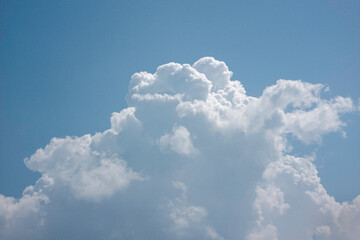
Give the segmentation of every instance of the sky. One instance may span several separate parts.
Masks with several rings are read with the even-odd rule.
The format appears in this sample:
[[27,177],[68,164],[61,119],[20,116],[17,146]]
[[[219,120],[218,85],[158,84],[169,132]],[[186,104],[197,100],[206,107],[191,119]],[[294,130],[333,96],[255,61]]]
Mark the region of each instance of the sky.
[[[353,239],[359,228],[360,152],[358,141],[360,134],[359,92],[360,88],[360,2],[354,1],[185,1],[0,1],[0,199],[3,207],[0,212],[0,235],[16,240],[28,235],[36,239],[51,239],[60,232],[67,234],[58,238],[81,239],[88,237],[110,239],[144,239],[147,232],[158,239],[243,239],[289,239],[288,224],[295,226],[292,233],[299,231],[299,239],[312,239],[316,233],[320,239]],[[62,232],[73,225],[80,226],[83,221],[96,230],[82,227],[77,231]],[[308,219],[302,213],[321,212]],[[147,219],[141,224],[135,224],[139,219]],[[120,210],[110,218],[114,208]],[[340,228],[350,229],[341,234]]]

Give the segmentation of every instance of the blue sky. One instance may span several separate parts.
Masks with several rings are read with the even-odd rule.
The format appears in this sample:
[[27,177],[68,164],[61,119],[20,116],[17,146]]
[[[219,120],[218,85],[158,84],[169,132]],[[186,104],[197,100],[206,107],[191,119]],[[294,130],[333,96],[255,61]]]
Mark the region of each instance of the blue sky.
[[[358,106],[360,85],[360,1],[185,1],[0,1],[0,193],[6,196],[21,197],[24,188],[36,182],[41,173],[30,171],[24,164],[24,159],[31,156],[37,149],[45,146],[52,137],[79,136],[89,133],[102,132],[110,127],[109,119],[112,112],[118,112],[127,106],[125,99],[132,74],[142,71],[154,73],[159,65],[170,62],[193,63],[203,56],[212,56],[218,60],[224,61],[234,74],[232,79],[241,81],[248,95],[258,97],[266,87],[275,84],[278,79],[302,80],[311,83],[320,83],[330,87],[330,91],[321,93],[324,98],[331,98],[336,96],[351,97]],[[360,168],[358,138],[360,134],[359,111],[345,115],[342,119],[347,125],[344,129],[348,138],[343,138],[341,132],[330,133],[325,136],[321,143],[309,146],[292,138],[296,154],[317,154],[316,162],[321,180],[329,194],[339,201],[350,201],[360,193]]]

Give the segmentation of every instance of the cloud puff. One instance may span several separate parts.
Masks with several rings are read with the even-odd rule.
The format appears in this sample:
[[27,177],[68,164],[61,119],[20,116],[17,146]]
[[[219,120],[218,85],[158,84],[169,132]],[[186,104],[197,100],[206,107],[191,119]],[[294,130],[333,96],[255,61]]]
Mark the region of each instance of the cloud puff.
[[275,239],[312,239],[316,237],[323,239],[356,239],[360,234],[360,195],[350,203],[340,203],[327,193],[322,185],[312,158],[291,156],[291,139],[295,138],[306,144],[318,144],[327,133],[343,131],[342,114],[358,110],[350,98],[322,99],[323,85],[307,83],[299,80],[278,80],[275,85],[267,87],[259,98],[248,96],[240,81],[231,80],[232,74],[225,63],[206,56],[192,64],[169,63],[158,67],[155,73],[139,72],[131,77],[127,99],[128,107],[117,113],[112,113],[111,128],[103,132],[79,137],[53,138],[47,146],[38,150],[24,162],[30,170],[41,172],[42,176],[35,185],[27,188],[20,199],[0,195],[0,238],[13,239],[33,238],[38,239],[242,239],[256,240]]
[[172,130],[172,134],[166,134],[160,137],[159,142],[159,144],[161,149],[165,149],[170,148],[171,150],[180,154],[188,155],[196,153],[196,149],[194,148],[191,140],[189,131],[184,127],[182,126],[175,126]]
[[[266,196],[263,191],[257,191],[257,197],[255,203],[255,208],[262,210],[264,207],[271,210],[264,214],[263,211],[258,211],[259,220],[257,228],[261,229],[267,224],[274,223],[281,239],[311,239],[315,236],[325,239],[356,239],[360,232],[360,207],[359,203],[360,195],[354,199],[352,205],[346,202],[342,203],[336,202],[333,197],[329,196],[324,188],[321,184],[312,158],[301,158],[285,155],[281,159],[269,164],[263,174],[264,184],[271,189],[275,185],[279,187]],[[274,210],[282,214],[273,214]],[[284,193],[285,194],[286,204],[284,201]],[[293,230],[288,231],[289,228]]]
[[[132,180],[141,180],[140,175],[127,167],[127,163],[123,160],[119,159],[115,154],[108,157],[105,151],[99,152],[97,141],[101,141],[102,136],[98,135],[93,136],[85,135],[82,137],[68,137],[64,139],[53,138],[50,143],[43,149],[39,149],[29,158],[25,159],[25,163],[28,168],[45,174],[55,180],[55,184],[67,187],[71,190],[75,197],[87,199],[100,200],[101,198],[111,196],[117,190],[125,189]],[[121,120],[127,122],[127,117]],[[119,116],[116,114],[112,119]]]
[[[30,186],[25,189],[21,198],[16,200],[12,197],[6,197],[0,194],[0,233],[3,239],[21,239],[24,233],[31,235],[33,231],[39,231],[44,224],[43,218],[46,216],[46,212],[45,207],[50,201],[49,197],[45,193],[54,183],[53,179],[49,178],[47,175],[43,175],[36,183],[34,186]],[[19,235],[19,229],[22,229],[23,233]]]

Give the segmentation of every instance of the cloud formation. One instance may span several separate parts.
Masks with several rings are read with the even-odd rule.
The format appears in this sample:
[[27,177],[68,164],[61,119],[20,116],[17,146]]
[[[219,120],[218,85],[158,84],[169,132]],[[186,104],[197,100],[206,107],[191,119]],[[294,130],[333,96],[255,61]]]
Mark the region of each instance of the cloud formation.
[[327,193],[320,181],[313,157],[296,157],[291,155],[291,139],[296,139],[306,144],[318,144],[326,133],[343,131],[342,114],[358,110],[350,98],[339,97],[328,99],[320,98],[325,86],[300,81],[278,80],[275,85],[267,87],[259,98],[248,96],[240,81],[231,80],[232,74],[225,63],[206,56],[191,65],[187,64],[169,63],[158,67],[155,73],[140,72],[133,75],[129,84],[128,107],[111,116],[111,128],[103,132],[79,137],[53,138],[47,146],[38,150],[24,161],[27,167],[43,174],[36,184],[25,189],[22,198],[16,199],[0,195],[0,238],[13,239],[129,239],[246,239],[250,240],[281,239],[344,239],[355,240],[360,234],[360,195],[351,202],[340,203]]

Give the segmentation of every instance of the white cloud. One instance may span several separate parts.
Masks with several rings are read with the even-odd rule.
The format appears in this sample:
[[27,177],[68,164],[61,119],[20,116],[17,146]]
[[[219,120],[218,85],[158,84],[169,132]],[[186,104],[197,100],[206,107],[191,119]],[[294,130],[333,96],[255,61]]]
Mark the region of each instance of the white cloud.
[[205,57],[200,59],[193,64],[193,66],[198,72],[203,73],[204,73],[207,78],[207,79],[211,81],[213,85],[212,91],[214,91],[214,92],[218,90],[223,89],[228,85],[233,74],[228,68],[226,64],[224,62],[215,60],[213,57]]
[[248,237],[249,240],[276,240],[278,239],[277,234],[277,230],[275,226],[271,225],[268,225],[258,231],[250,234]]
[[214,239],[223,240],[224,238],[219,235],[214,228],[210,227],[207,227],[206,229],[207,235],[210,239]]
[[264,218],[264,212],[271,215],[277,213],[281,215],[290,207],[289,204],[285,203],[284,200],[284,193],[277,187],[273,185],[269,185],[264,188],[258,186],[255,191],[256,191],[257,197],[254,204],[255,209],[256,209],[259,216],[259,223],[261,226],[261,222]]
[[141,180],[142,178],[136,173],[129,169],[127,169],[126,162],[122,160],[116,158],[108,159],[100,159],[100,166],[87,171],[84,171],[76,176],[75,175],[71,185],[72,189],[73,188],[75,196],[81,198],[90,198],[96,200],[113,195],[114,191],[125,189],[129,185],[130,181],[135,180]]
[[174,96],[179,94],[184,96],[184,99],[189,100],[198,99],[205,100],[212,86],[211,81],[206,78],[205,75],[197,71],[188,64],[168,63],[157,68],[155,75],[143,72],[134,74],[131,79],[130,84],[130,94],[138,96],[144,95],[153,96],[155,100],[157,96]]
[[321,136],[326,133],[331,132],[339,131],[344,124],[339,118],[339,114],[350,111],[354,110],[354,108],[351,99],[340,97],[335,98],[330,101],[323,101],[319,103],[317,107],[309,111],[299,110],[287,114],[285,119],[288,131],[295,135],[299,139],[307,143],[314,141],[320,142]]
[[34,186],[28,186],[23,192],[21,199],[15,199],[12,197],[6,197],[0,194],[0,236],[4,239],[10,239],[15,238],[19,239],[27,237],[26,235],[38,230],[43,225],[46,214],[45,207],[50,201],[49,197],[45,193],[53,184],[53,180],[46,175],[43,175],[36,183]]
[[323,235],[327,237],[328,236],[331,234],[331,230],[329,226],[325,225],[324,225],[317,227],[316,232],[316,236],[323,236]]
[[47,146],[38,150],[25,161],[26,167],[43,175],[34,186],[28,187],[20,199],[0,195],[0,238],[13,239],[52,239],[56,236],[62,239],[245,239],[253,240],[276,239],[312,239],[315,235],[324,239],[356,239],[360,234],[360,196],[349,202],[340,203],[327,193],[322,185],[312,157],[292,157],[288,138],[294,137],[306,144],[318,144],[328,132],[343,132],[342,114],[356,110],[351,99],[340,97],[329,99],[320,98],[324,85],[307,83],[302,81],[278,80],[275,85],[267,87],[259,98],[248,96],[240,81],[231,80],[232,74],[224,62],[218,61],[210,56],[199,60],[192,65],[171,63],[159,66],[154,74],[145,72],[135,73],[131,78],[127,100],[129,107],[111,116],[111,128],[103,132],[79,137],[53,138]]
[[170,134],[166,133],[165,135],[161,136],[159,140],[159,144],[161,149],[165,150],[168,148],[177,153],[187,155],[195,154],[196,150],[193,145],[191,140],[189,131],[184,127],[182,126],[175,126]]
[[207,210],[204,207],[200,206],[189,205],[187,197],[187,186],[183,183],[179,181],[173,181],[173,186],[181,191],[181,195],[173,200],[169,201],[168,206],[170,219],[173,221],[175,234],[181,239],[196,239],[203,238],[216,239],[220,240],[223,239],[212,226],[206,225]]
[[141,125],[140,124],[139,120],[135,117],[135,111],[136,109],[134,107],[130,107],[125,109],[118,113],[116,112],[113,113],[111,119],[111,130],[116,134],[117,134],[121,132],[125,129],[133,128],[137,128]]
[[132,180],[138,180],[142,179],[139,174],[133,171],[129,168],[124,160],[119,159],[115,153],[110,157],[106,152],[101,150],[103,146],[99,146],[98,142],[103,140],[109,132],[105,132],[94,136],[86,135],[82,137],[68,137],[63,139],[53,138],[50,143],[43,149],[39,149],[29,158],[25,160],[27,167],[34,171],[38,171],[47,175],[55,180],[55,184],[65,186],[71,189],[74,196],[78,198],[97,200],[101,200],[102,198],[111,196],[115,191],[125,189]]
[[173,186],[181,191],[181,196],[176,198],[172,201],[170,201],[168,205],[170,212],[170,217],[174,223],[177,229],[181,229],[188,228],[190,224],[197,223],[201,221],[207,215],[207,211],[201,206],[196,206],[188,205],[187,200],[187,188],[185,184],[179,181],[173,181]]
[[[360,195],[354,199],[353,203],[339,203],[332,197],[328,194],[320,182],[320,180],[312,158],[299,158],[291,156],[285,156],[278,160],[269,164],[263,175],[264,181],[270,184],[277,185],[284,193],[284,197],[288,204],[288,209],[280,215],[272,214],[265,216],[259,213],[260,221],[276,223],[277,231],[285,238],[298,239],[310,239],[315,235],[324,239],[356,239],[360,231],[360,200]],[[257,199],[266,199],[265,195],[261,192],[257,192]],[[264,206],[269,205],[267,200],[262,200],[260,206]],[[286,230],[292,226],[298,226],[290,231]],[[285,206],[277,203],[272,205],[279,206]],[[259,227],[261,228],[264,223],[260,222]],[[257,204],[255,208],[259,208]]]

